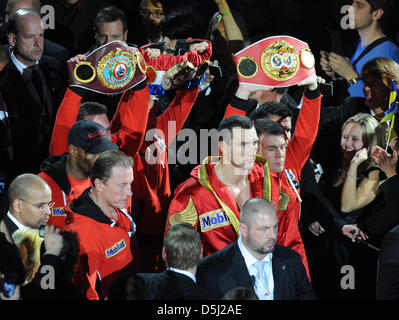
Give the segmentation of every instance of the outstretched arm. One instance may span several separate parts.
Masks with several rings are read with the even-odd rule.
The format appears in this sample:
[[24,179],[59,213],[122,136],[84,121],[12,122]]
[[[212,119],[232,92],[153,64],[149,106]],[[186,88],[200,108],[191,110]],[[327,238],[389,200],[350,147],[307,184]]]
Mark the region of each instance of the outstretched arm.
[[63,99],[59,108],[57,112],[55,123],[52,134],[49,151],[49,155],[57,155],[62,154],[68,151],[68,146],[67,139],[68,133],[70,129],[76,121],[79,113],[82,97],[74,91],[70,88],[67,88]]
[[145,131],[147,127],[150,97],[149,94],[148,86],[145,86],[139,90],[135,89],[131,89],[123,93],[119,104],[115,114],[111,122],[112,141],[119,146],[120,150],[133,157],[139,149],[144,139]]
[[237,24],[231,12],[228,4],[226,0],[215,0],[215,2],[222,17],[223,22],[225,31],[226,32],[227,40],[244,40],[242,33]]

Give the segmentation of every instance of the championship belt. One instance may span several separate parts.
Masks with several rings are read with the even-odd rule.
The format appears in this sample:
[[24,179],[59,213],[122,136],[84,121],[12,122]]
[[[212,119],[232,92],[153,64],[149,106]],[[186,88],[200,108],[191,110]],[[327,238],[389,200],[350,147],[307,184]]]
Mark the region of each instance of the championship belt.
[[315,67],[315,59],[307,43],[289,36],[274,36],[259,41],[236,53],[234,57],[237,68],[238,78],[239,83],[271,87],[285,87],[292,86],[316,74]]
[[[187,52],[183,55],[177,56],[162,53],[157,59],[149,58],[147,52],[143,49],[141,50],[147,65],[147,82],[149,86],[150,94],[157,95],[161,95],[168,91],[178,89],[185,89],[198,87],[202,83],[205,78],[205,72],[209,66],[208,61],[210,58],[212,51],[210,42],[208,42],[209,46],[207,50],[200,54],[195,51],[191,52]],[[143,48],[151,48],[151,46],[144,46]]]
[[119,41],[114,41],[100,47],[88,55],[86,61],[72,62],[68,62],[68,68],[70,83],[71,86],[76,86],[100,93],[109,94],[121,93],[137,85],[146,79],[147,66],[143,56],[139,50],[128,46],[125,42]]

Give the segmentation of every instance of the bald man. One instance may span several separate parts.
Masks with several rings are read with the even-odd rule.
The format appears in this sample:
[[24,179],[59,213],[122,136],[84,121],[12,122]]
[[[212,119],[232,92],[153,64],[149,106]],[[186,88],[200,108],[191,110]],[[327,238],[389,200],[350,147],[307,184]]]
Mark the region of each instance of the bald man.
[[239,231],[240,235],[237,241],[221,250],[201,260],[198,267],[196,278],[201,289],[212,294],[211,299],[221,299],[229,290],[239,287],[253,288],[260,300],[307,300],[316,298],[306,274],[304,266],[298,253],[286,247],[277,245],[278,220],[275,208],[269,201],[263,198],[253,198],[246,201],[241,210]]
[[5,22],[8,23],[9,17],[9,16],[13,14],[18,10],[22,8],[28,9],[32,9],[38,13],[40,13],[41,5],[41,1],[39,0],[8,0],[7,2],[6,11]]
[[[55,42],[51,41],[48,39],[44,39],[44,47],[43,56],[50,57],[56,59],[59,64],[56,68],[60,68],[66,62],[69,57],[69,51],[64,47]],[[14,14],[18,10],[23,8],[26,9],[31,9],[41,15],[41,0],[8,0],[6,10],[5,21],[7,25],[10,15]],[[43,23],[52,23],[51,19],[50,12],[48,13],[44,9]],[[47,26],[43,26],[46,28]]]
[[34,229],[40,229],[41,226],[45,226],[50,216],[50,210],[53,205],[51,189],[47,183],[43,179],[36,175],[27,173],[17,176],[11,183],[8,190],[10,203],[9,210],[4,218],[0,223],[0,232],[3,232],[9,242],[13,243],[12,234],[19,229],[31,228]]

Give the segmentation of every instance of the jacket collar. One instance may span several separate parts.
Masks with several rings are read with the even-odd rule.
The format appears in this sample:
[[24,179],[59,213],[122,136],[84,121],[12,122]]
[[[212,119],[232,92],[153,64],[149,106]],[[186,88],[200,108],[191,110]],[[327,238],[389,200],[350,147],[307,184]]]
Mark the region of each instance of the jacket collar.
[[90,194],[92,187],[87,188],[79,198],[75,200],[71,203],[70,208],[74,213],[90,218],[98,222],[112,225],[113,221],[107,217],[97,205],[91,197]]
[[68,157],[69,153],[64,153],[63,155],[51,156],[44,160],[41,166],[41,170],[51,177],[64,192],[68,196],[71,190],[71,186],[66,172],[66,164]]

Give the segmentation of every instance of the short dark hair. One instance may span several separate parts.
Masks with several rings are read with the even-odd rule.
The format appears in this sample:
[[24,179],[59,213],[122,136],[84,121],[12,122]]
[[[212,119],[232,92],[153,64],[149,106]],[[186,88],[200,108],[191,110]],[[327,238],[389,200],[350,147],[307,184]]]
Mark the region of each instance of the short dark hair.
[[204,37],[203,19],[198,12],[188,8],[181,8],[173,11],[168,14],[160,21],[159,25],[159,29],[163,36],[165,36],[171,39],[186,39],[190,37],[195,38],[200,38]]
[[262,119],[257,119],[254,124],[257,134],[259,137],[264,134],[273,136],[282,135],[284,136],[284,128],[278,123],[269,119],[265,118],[260,118]]
[[232,134],[232,129],[236,127],[244,129],[249,129],[253,128],[254,124],[253,123],[248,117],[241,115],[233,115],[226,118],[221,121],[218,127],[219,135],[219,141],[223,141],[223,134],[221,134],[227,130],[229,130],[231,136]]
[[96,33],[98,30],[98,26],[100,23],[107,22],[114,22],[119,20],[122,22],[124,31],[127,30],[127,19],[125,14],[122,10],[117,7],[112,5],[113,6],[106,6],[100,9],[100,10],[97,14],[94,22],[94,26]]
[[381,27],[385,27],[388,19],[390,18],[394,4],[393,0],[366,0],[369,4],[371,8],[371,11],[375,11],[379,9],[381,9],[384,11],[383,15],[378,21],[378,22]]
[[96,102],[85,102],[80,105],[79,115],[78,113],[77,121],[84,120],[86,116],[99,115],[108,113],[107,112],[107,107],[104,105],[100,103]]
[[119,165],[127,168],[129,167],[133,167],[133,158],[125,154],[121,151],[117,150],[110,150],[102,153],[100,155],[96,160],[93,166],[90,177],[91,181],[94,187],[94,181],[97,179],[101,180],[105,182],[111,177],[112,169]]
[[255,112],[252,116],[252,120],[255,120],[263,118],[267,118],[271,115],[277,115],[284,119],[288,117],[292,117],[293,113],[290,108],[286,105],[282,103],[278,102],[266,102],[258,107],[255,111]]

